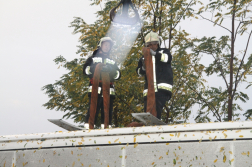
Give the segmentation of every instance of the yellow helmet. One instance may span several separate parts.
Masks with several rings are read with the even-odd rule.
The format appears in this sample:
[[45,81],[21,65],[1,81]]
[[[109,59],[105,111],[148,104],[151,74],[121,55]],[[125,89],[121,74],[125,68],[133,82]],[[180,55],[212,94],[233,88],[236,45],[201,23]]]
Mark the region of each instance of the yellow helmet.
[[160,47],[160,42],[161,44],[160,39],[160,38],[158,34],[155,32],[152,31],[146,35],[145,38],[145,44],[146,46],[151,43],[154,44],[159,44]]

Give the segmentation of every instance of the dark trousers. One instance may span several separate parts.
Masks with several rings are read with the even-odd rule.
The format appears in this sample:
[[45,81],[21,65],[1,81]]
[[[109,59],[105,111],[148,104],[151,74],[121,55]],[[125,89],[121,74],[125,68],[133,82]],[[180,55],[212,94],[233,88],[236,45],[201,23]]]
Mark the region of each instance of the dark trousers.
[[[171,96],[170,98],[170,95],[168,95],[162,92],[156,92],[155,95],[156,104],[157,118],[160,119],[161,119],[162,110],[165,105],[166,102],[170,100]],[[146,112],[147,104],[147,97],[145,97],[144,100],[144,112]]]
[[[97,103],[97,107],[96,111],[95,120],[94,124],[96,124],[97,116],[98,118],[99,111],[101,108],[101,123],[104,124],[104,112],[103,101],[103,97],[99,96],[98,95]],[[114,99],[110,98],[109,114],[109,125],[113,124],[112,123],[112,117],[113,107],[113,103]],[[91,97],[89,97],[89,107],[88,111],[86,115],[86,122],[87,124],[90,116],[90,109]]]

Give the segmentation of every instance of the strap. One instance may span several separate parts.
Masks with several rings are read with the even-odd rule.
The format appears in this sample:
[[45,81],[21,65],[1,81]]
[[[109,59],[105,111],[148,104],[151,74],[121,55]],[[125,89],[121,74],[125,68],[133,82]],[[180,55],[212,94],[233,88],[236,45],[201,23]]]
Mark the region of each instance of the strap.
[[103,72],[101,73],[102,77],[102,85],[103,95],[103,99],[104,115],[104,128],[106,129],[109,125],[109,115],[110,99],[110,84],[109,73],[107,72]]
[[143,51],[146,67],[146,73],[148,85],[147,103],[147,107],[146,112],[149,112],[156,117],[157,117],[156,107],[155,92],[154,86],[153,73],[153,68],[152,57],[150,53],[150,48],[144,46]]
[[[90,82],[93,86],[94,81],[93,77],[92,79],[91,77]],[[110,82],[110,86],[114,85],[114,82]],[[102,83],[102,80],[99,80],[99,83]]]
[[93,78],[93,83],[91,95],[90,112],[89,123],[89,127],[90,129],[94,129],[94,123],[97,106],[98,92],[98,90],[99,82],[101,70],[104,65],[105,64],[100,63],[99,62],[96,66]]

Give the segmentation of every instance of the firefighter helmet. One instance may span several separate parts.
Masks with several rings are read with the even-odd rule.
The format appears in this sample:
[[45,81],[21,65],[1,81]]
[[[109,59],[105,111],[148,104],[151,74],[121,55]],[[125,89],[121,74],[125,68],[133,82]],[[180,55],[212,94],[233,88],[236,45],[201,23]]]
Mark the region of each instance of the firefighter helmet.
[[101,46],[103,42],[107,41],[111,43],[111,47],[112,47],[114,43],[113,42],[111,38],[109,37],[104,37],[102,38],[101,38],[98,44],[98,47],[102,47]]
[[161,40],[159,36],[156,32],[151,31],[151,32],[146,35],[145,38],[145,45],[147,46],[149,44],[159,44],[160,47]]

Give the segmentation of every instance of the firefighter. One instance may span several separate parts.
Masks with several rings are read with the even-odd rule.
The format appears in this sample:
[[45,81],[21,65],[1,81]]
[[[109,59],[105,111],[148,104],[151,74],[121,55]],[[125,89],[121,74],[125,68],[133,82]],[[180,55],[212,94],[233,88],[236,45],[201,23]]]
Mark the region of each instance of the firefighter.
[[[110,58],[110,52],[113,45],[113,40],[109,37],[102,37],[98,44],[98,47],[93,53],[86,61],[83,67],[83,74],[88,76],[90,79],[89,87],[88,91],[89,101],[89,108],[85,118],[86,118],[85,128],[89,129],[89,125],[88,122],[90,115],[91,94],[92,90],[93,78],[94,72],[97,65],[97,64],[101,63],[106,64],[102,67],[101,71],[107,72],[109,73],[110,83],[110,96],[109,117],[109,125],[111,125],[112,118],[113,102],[114,98],[115,100],[115,94],[114,81],[119,79],[121,75],[118,67],[115,61],[111,59]],[[103,126],[104,122],[104,108],[103,104],[102,87],[102,83],[100,79],[99,83],[98,92],[97,106],[95,118],[95,122],[93,123],[96,123],[97,117],[99,113],[100,108],[101,110],[101,121],[102,125],[100,126]]]
[[[156,108],[157,116],[158,119],[161,119],[161,116],[162,110],[166,102],[170,100],[172,94],[173,76],[172,68],[171,66],[172,56],[169,49],[164,48],[160,48],[161,43],[161,39],[158,35],[158,34],[154,32],[149,32],[145,37],[145,47],[149,47],[150,49],[150,53],[152,57],[153,71],[153,76],[155,95]],[[147,105],[147,101],[148,85],[146,74],[146,68],[145,63],[144,56],[143,56],[139,59],[138,66],[136,70],[136,71],[139,76],[145,76],[145,82],[143,94],[144,98],[144,112],[146,112]]]

